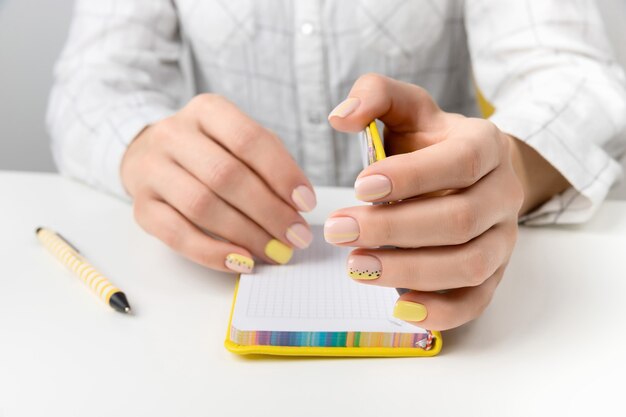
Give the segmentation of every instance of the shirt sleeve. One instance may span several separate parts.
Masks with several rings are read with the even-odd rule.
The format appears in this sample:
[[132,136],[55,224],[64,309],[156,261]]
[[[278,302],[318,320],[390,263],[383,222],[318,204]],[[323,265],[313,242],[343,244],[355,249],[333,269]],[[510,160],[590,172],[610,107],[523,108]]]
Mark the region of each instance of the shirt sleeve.
[[127,146],[146,126],[173,113],[180,103],[183,81],[179,60],[182,49],[176,11],[170,0],[77,0],[68,40],[55,69],[55,79],[48,106],[47,123],[52,142],[52,151],[59,170],[65,174],[122,197],[127,197],[120,178],[120,165]]
[[568,1],[550,0],[466,0],[466,27],[469,47],[476,83],[485,97],[496,109],[490,118],[501,130],[523,141],[537,151],[569,181],[572,186],[520,220],[527,224],[580,223],[589,219],[604,199],[610,188],[621,177],[621,166],[616,160],[626,147],[626,138],[623,133],[626,122],[626,85],[623,71],[614,59],[599,12],[593,0]]

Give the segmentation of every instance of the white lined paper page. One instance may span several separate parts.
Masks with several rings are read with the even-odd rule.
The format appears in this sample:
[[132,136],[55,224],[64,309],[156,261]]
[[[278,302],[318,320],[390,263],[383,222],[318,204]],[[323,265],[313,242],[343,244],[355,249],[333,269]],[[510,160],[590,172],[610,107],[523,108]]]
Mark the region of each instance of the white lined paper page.
[[408,333],[425,333],[425,330],[392,317],[393,308],[398,296],[395,289],[363,284],[354,281],[348,277],[345,268],[347,256],[351,249],[332,246],[324,241],[322,226],[312,226],[314,241],[308,249],[295,251],[293,258],[288,265],[257,265],[253,274],[241,275],[233,316],[232,325],[239,330],[246,331],[258,330],[273,331],[346,331]]

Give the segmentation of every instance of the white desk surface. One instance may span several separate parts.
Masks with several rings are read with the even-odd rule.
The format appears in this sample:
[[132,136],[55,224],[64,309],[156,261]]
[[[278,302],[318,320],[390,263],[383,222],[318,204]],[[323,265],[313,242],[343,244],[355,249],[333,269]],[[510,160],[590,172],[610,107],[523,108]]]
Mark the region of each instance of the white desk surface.
[[[245,358],[229,353],[223,346],[235,277],[207,270],[188,262],[145,233],[134,223],[130,205],[56,175],[2,172],[0,176],[0,416],[247,416],[413,415],[418,416],[626,415],[625,384],[626,350],[626,202],[607,202],[591,222],[583,226],[523,229],[514,256],[494,300],[482,318],[472,324],[444,334],[444,351],[436,358],[351,359]],[[42,224],[62,232],[102,271],[127,293],[137,315],[129,317],[114,312],[91,294],[81,282],[59,264],[36,240],[33,229]],[[331,209],[353,203],[351,190],[319,188],[320,208],[308,218],[320,223]]]

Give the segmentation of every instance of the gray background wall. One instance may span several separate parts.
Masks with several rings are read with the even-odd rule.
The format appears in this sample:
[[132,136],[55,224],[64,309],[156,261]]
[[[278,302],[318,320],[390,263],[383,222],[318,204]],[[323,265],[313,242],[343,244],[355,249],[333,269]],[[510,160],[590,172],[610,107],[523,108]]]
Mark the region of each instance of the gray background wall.
[[55,169],[49,150],[47,137],[44,124],[44,117],[48,93],[52,80],[52,68],[66,37],[71,15],[73,0],[0,0],[0,170],[13,170],[52,171]]
[[[48,92],[51,84],[53,64],[61,49],[66,36],[71,15],[73,0],[0,0],[0,170],[54,171],[55,169],[49,150],[47,137],[44,124],[44,117]],[[608,25],[609,34],[613,41],[620,61],[626,66],[626,0],[598,0]],[[613,194],[626,199],[626,180]]]

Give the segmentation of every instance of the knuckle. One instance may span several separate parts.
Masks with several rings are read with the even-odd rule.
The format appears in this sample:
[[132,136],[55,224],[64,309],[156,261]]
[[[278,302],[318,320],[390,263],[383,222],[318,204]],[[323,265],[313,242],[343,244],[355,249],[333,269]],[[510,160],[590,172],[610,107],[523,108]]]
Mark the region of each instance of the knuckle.
[[157,238],[169,247],[176,251],[180,251],[182,243],[182,236],[184,232],[178,223],[165,220],[157,216],[153,206],[155,203],[149,195],[143,195],[134,199],[133,206],[133,215],[138,225],[149,234]]
[[407,288],[417,290],[424,290],[423,285],[423,272],[417,259],[413,259],[413,261],[408,263],[405,267],[406,269],[405,273],[401,274],[397,277],[398,279],[398,285],[403,288]]
[[238,183],[239,177],[241,173],[241,168],[235,159],[228,157],[224,157],[217,160],[209,170],[208,178],[208,182],[211,188],[219,192]]
[[373,242],[385,242],[389,243],[394,242],[394,237],[396,236],[394,223],[392,220],[391,216],[386,215],[379,210],[381,206],[371,206],[360,215],[358,222],[363,232],[370,231],[375,232],[368,238]]
[[454,200],[454,208],[449,209],[451,213],[450,215],[452,231],[451,232],[453,241],[458,244],[466,243],[474,237],[478,227],[478,215],[472,203],[467,199],[462,198]]
[[178,146],[178,139],[180,136],[180,129],[174,116],[164,119],[153,125],[149,129],[151,130],[150,139],[156,148],[166,152],[170,150],[170,145]]
[[395,230],[393,222],[388,218],[384,217],[379,220],[380,224],[382,238],[384,242],[390,242],[394,241],[394,237],[396,236]]
[[476,124],[476,131],[481,132],[484,137],[494,138],[494,140],[497,139],[497,134],[499,130],[495,124],[492,121],[480,118],[470,118],[470,120]]
[[508,142],[502,140],[502,133],[496,125],[492,121],[488,120],[483,120],[484,124],[485,132],[485,137],[489,138],[492,143],[491,143],[494,147],[499,148],[504,147],[502,146]]
[[466,141],[459,144],[460,166],[461,183],[465,186],[470,186],[480,179],[482,173],[483,163],[483,159],[482,154],[477,144],[471,141]]
[[[181,228],[179,222],[171,221],[152,215],[152,219],[148,219],[144,228],[147,232],[160,240],[166,245],[176,251],[180,251],[183,241],[182,237],[184,232],[183,228]],[[144,222],[146,219],[144,216]]]
[[473,247],[467,252],[465,261],[466,281],[469,286],[480,286],[490,275],[491,264],[489,256],[487,252],[478,247]]
[[413,195],[420,195],[428,191],[429,183],[429,179],[422,173],[424,172],[419,163],[415,163],[419,160],[418,151],[413,151],[407,155],[408,167],[407,171],[408,175],[404,176],[399,175],[392,180],[395,187],[397,182],[398,184],[397,188],[401,190],[405,189],[409,190],[409,189],[413,190]]
[[256,141],[258,140],[261,133],[258,127],[253,124],[249,123],[244,123],[238,127],[236,134],[232,135],[230,138],[231,145],[230,145],[232,152],[238,155],[242,155],[252,149]]
[[222,96],[217,94],[211,93],[202,93],[192,98],[189,103],[189,107],[193,109],[201,109],[212,108],[221,104],[227,100]]
[[181,232],[176,228],[169,224],[162,224],[161,229],[159,235],[159,239],[169,247],[178,252],[181,245]]
[[500,131],[496,125],[491,121],[486,119],[471,117],[466,119],[468,124],[467,127],[476,132],[478,137],[482,139],[487,139],[491,141],[493,145],[497,145],[500,143],[499,139],[500,135]]
[[149,127],[150,133],[149,138],[155,141],[160,141],[167,140],[171,137],[175,137],[174,132],[175,131],[174,122],[172,118],[167,118],[160,121]]
[[213,194],[208,189],[201,189],[190,194],[186,203],[186,212],[189,217],[194,223],[198,223],[201,219],[206,219],[209,213],[211,213],[214,202]]
[[158,154],[144,154],[142,160],[142,182],[145,184],[149,184],[148,178],[146,178],[146,174],[155,175],[163,171],[164,164],[168,162],[165,158],[168,155]]
[[355,84],[361,88],[369,90],[378,91],[386,88],[387,82],[386,77],[376,73],[366,73],[358,78],[357,82]]

